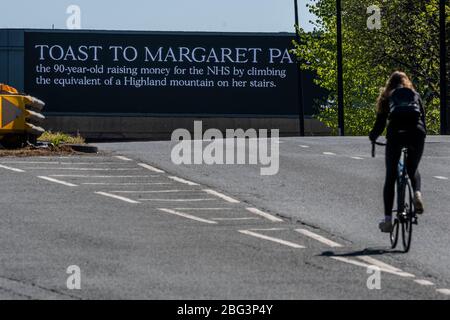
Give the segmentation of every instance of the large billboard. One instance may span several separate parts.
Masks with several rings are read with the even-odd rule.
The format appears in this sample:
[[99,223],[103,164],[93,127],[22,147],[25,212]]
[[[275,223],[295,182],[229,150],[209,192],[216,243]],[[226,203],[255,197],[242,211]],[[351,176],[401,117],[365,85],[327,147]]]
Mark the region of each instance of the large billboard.
[[[298,114],[298,88],[296,62],[290,51],[292,47],[292,36],[285,34],[228,34],[206,33],[133,33],[91,32],[25,32],[25,91],[45,101],[47,114],[174,116],[184,115],[215,116],[290,116]],[[307,73],[304,77],[306,114],[311,114],[311,105],[321,92],[313,84],[311,75]]]

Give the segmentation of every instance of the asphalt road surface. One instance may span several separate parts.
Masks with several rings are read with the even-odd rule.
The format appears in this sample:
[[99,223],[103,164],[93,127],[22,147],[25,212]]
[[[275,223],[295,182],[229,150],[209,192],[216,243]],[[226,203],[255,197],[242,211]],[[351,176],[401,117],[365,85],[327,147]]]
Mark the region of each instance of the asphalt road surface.
[[[388,237],[378,231],[377,225],[382,215],[382,188],[384,176],[383,149],[379,147],[377,158],[371,159],[368,138],[280,138],[280,170],[276,176],[260,176],[260,165],[174,165],[170,158],[173,142],[143,142],[97,144],[103,152],[97,156],[0,158],[1,211],[0,236],[0,299],[370,299],[450,299],[450,179],[450,139],[446,137],[430,137],[421,167],[426,212],[415,229],[411,252],[406,254],[390,249]],[[79,266],[81,288],[69,290],[67,267]],[[379,283],[374,277],[381,270]]]

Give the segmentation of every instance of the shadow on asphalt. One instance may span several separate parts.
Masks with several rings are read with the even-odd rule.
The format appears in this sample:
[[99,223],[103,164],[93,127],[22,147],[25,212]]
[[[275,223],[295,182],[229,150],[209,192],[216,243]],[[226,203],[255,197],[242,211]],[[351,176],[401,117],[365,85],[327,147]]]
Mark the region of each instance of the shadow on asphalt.
[[338,257],[347,257],[368,256],[374,256],[388,254],[404,254],[404,252],[400,250],[396,250],[383,248],[367,248],[362,250],[344,253],[338,253],[331,251],[327,251],[323,252],[320,256],[333,257],[333,256]]

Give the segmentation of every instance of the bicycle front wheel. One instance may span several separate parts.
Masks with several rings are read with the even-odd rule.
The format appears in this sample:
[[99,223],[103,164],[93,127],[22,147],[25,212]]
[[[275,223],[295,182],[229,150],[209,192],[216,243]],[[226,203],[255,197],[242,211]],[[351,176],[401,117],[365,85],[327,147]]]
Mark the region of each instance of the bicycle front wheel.
[[411,184],[408,179],[405,195],[404,214],[402,226],[402,235],[404,252],[408,252],[410,250],[412,238],[413,228],[413,218],[415,214],[415,209],[413,199],[413,193]]

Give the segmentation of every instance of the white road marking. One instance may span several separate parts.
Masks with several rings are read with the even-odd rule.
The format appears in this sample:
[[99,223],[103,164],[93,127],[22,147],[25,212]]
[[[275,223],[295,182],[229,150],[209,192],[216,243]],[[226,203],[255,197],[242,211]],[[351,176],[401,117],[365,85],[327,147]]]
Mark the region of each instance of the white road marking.
[[439,180],[449,180],[449,178],[444,176],[435,176],[433,177]]
[[247,230],[239,230],[240,233],[252,236],[258,238],[270,241],[287,246],[298,249],[302,248],[306,248],[304,246],[288,241],[286,241],[281,239],[268,236],[262,234]]
[[413,281],[421,285],[426,286],[432,286],[435,284],[432,282],[427,280],[419,279],[417,280],[415,280]]
[[259,220],[259,218],[249,217],[243,217],[241,218],[214,218],[211,220],[224,221],[230,221],[237,220],[235,221],[246,220]]
[[295,229],[295,231],[300,233],[304,235],[320,242],[331,247],[342,247],[342,245],[337,243],[322,236],[312,232],[305,229]]
[[443,288],[441,289],[437,289],[436,291],[443,294],[448,295],[450,295],[450,289],[447,289]]
[[383,262],[372,257],[363,255],[364,256],[358,256],[359,259],[364,261],[372,265],[374,265],[380,267],[380,268],[389,269],[396,272],[402,272],[402,270]]
[[133,160],[123,156],[116,156],[114,157],[120,160],[127,161],[133,161]]
[[175,176],[169,176],[168,178],[178,182],[186,184],[192,186],[198,186],[199,184],[183,179]]
[[2,161],[0,163],[5,164],[43,164],[64,165],[102,165],[113,164],[122,165],[125,163],[113,162],[70,162],[50,161]]
[[309,146],[305,145],[298,145],[302,148],[311,148]]
[[214,211],[231,210],[236,210],[233,208],[173,208],[176,210],[182,210],[199,211]]
[[0,168],[1,168],[15,172],[20,173],[26,172],[23,170],[7,166],[1,165],[0,164]]
[[[342,262],[362,267],[367,268],[368,268],[374,265],[365,263],[355,260],[344,257],[330,257],[333,259]],[[415,276],[411,274],[404,272],[398,272],[391,269],[387,269],[376,266],[379,267],[381,271],[392,274],[402,277],[414,278]]]
[[364,160],[364,158],[355,156],[354,156],[350,158],[353,158],[351,159],[360,160]]
[[52,182],[60,184],[71,187],[77,187],[77,185],[60,180],[59,180],[45,176],[38,176],[38,178]]
[[323,152],[324,155],[337,155],[335,153],[331,152]]
[[203,191],[211,195],[217,196],[217,197],[222,199],[230,203],[239,203],[241,202],[217,191],[209,189],[204,189]]
[[138,165],[144,168],[157,173],[165,173],[165,171],[161,170],[147,164],[143,163],[139,163]]
[[111,191],[109,192],[118,193],[126,193],[131,194],[136,193],[140,194],[157,193],[173,193],[192,192],[202,192],[198,190],[161,190],[143,191],[126,191],[118,190],[116,191]]
[[97,194],[112,198],[116,199],[129,203],[135,204],[139,204],[140,202],[124,197],[115,195],[110,193],[104,192],[94,192]]
[[253,229],[249,229],[247,230],[254,231],[281,231],[290,230],[286,228],[251,228]]
[[256,208],[249,207],[245,209],[254,214],[258,215],[267,219],[273,222],[283,222],[283,220],[279,218],[267,213],[260,210]]
[[48,175],[51,177],[61,177],[80,178],[144,178],[155,177],[159,177],[159,175],[148,175],[144,176],[136,175],[122,175],[124,176],[116,175],[63,175],[65,174],[61,175],[57,174],[58,175]]
[[171,183],[159,183],[155,182],[153,183],[81,183],[84,185],[92,185],[111,186],[128,186],[145,185],[166,185]]
[[28,167],[23,169],[34,170],[61,170],[88,171],[136,171],[141,169],[133,168],[74,168],[70,167],[66,168],[56,167]]
[[200,198],[196,199],[140,199],[140,201],[150,201],[167,202],[192,202],[211,201],[216,201],[216,199],[206,198]]
[[175,210],[160,208],[158,210],[175,215],[183,217],[189,219],[193,220],[210,224],[217,224],[217,222],[215,221],[205,219],[201,218],[188,214],[180,212]]

